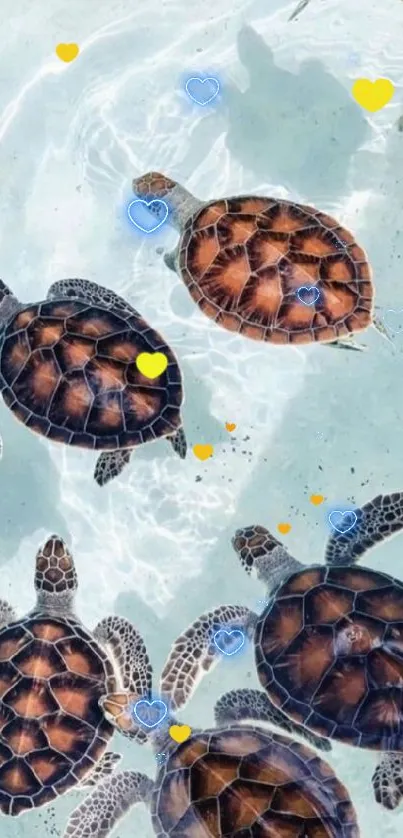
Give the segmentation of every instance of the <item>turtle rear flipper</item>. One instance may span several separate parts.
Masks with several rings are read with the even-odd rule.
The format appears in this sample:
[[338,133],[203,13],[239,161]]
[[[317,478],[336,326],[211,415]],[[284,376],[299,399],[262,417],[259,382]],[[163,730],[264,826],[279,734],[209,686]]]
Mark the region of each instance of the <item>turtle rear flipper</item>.
[[255,624],[258,618],[256,614],[246,607],[228,605],[219,607],[213,611],[202,615],[175,641],[161,674],[160,693],[168,700],[172,710],[182,707],[192,695],[199,681],[213,668],[220,658],[220,652],[214,642],[214,638],[218,631],[227,631],[243,629],[249,638],[253,636]]
[[403,755],[396,753],[386,753],[383,756],[372,777],[372,782],[375,798],[378,803],[389,810],[395,809],[399,804],[403,797]]
[[108,778],[99,784],[94,789],[80,805],[74,809],[69,818],[63,838],[109,838],[114,828],[121,819],[132,807],[138,803],[150,804],[154,783],[147,775],[128,770]]
[[355,565],[362,555],[384,540],[393,536],[403,528],[403,492],[397,492],[392,494],[379,495],[361,507],[353,510],[357,520],[351,529],[346,533],[336,532],[328,539],[325,552],[326,565],[337,566]]
[[182,459],[186,459],[187,447],[187,442],[185,434],[183,428],[179,428],[174,434],[168,437],[168,439],[173,449],[178,456]]
[[215,719],[217,727],[221,727],[241,721],[263,721],[271,724],[290,734],[295,734],[302,737],[311,745],[321,750],[327,751],[331,750],[331,743],[329,739],[317,735],[291,719],[271,702],[262,690],[240,689],[231,691],[221,696],[215,706]]
[[94,474],[94,478],[100,487],[105,485],[120,474],[128,463],[130,462],[132,450],[128,449],[121,449],[111,452],[103,452],[98,458],[95,467]]

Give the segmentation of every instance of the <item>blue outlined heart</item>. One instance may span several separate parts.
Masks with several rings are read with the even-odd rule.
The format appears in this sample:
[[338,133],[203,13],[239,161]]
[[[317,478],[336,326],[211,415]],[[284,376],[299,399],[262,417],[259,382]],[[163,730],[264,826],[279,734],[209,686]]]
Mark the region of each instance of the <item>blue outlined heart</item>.
[[[167,204],[162,199],[153,199],[147,202],[143,199],[135,199],[129,205],[127,209],[128,218],[134,226],[142,232],[151,233],[157,230],[164,224],[167,219],[169,211]],[[154,205],[154,213],[150,208]],[[162,221],[159,215],[162,213]],[[158,214],[156,219],[155,211]]]
[[167,705],[162,700],[155,700],[149,701],[145,699],[141,699],[133,706],[133,712],[139,722],[146,727],[150,729],[155,727],[163,721],[167,715],[168,711]]
[[199,77],[190,77],[187,81],[185,85],[186,92],[192,100],[197,104],[204,106],[215,99],[218,94],[220,89],[220,85],[217,79],[213,77],[202,79]]
[[357,522],[357,516],[354,510],[345,510],[347,511],[333,510],[328,517],[329,522],[333,528],[339,533],[344,534],[350,531],[354,527]]
[[214,634],[213,641],[217,649],[223,654],[230,657],[240,651],[245,642],[245,637],[244,632],[239,629],[228,630],[220,629]]
[[318,300],[320,296],[320,293],[316,286],[302,286],[298,288],[296,293],[298,298],[300,302],[307,306],[314,305]]

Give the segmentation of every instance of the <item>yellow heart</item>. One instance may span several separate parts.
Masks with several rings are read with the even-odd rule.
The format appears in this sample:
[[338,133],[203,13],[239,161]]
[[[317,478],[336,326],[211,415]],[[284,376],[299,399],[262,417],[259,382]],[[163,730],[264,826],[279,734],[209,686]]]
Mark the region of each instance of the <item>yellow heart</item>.
[[178,743],[182,743],[190,737],[191,733],[191,728],[187,725],[172,725],[169,729],[169,734],[174,741]]
[[56,46],[56,54],[62,61],[66,62],[70,62],[74,60],[78,56],[79,52],[79,48],[77,44],[73,43],[67,44],[61,43]]
[[146,377],[150,379],[155,379],[167,369],[168,361],[166,354],[160,352],[152,353],[143,352],[138,355],[136,361],[136,365],[139,371]]
[[206,460],[213,455],[214,450],[212,445],[208,444],[202,445],[204,444],[197,444],[193,446],[193,452],[196,457],[201,460]]
[[311,495],[310,498],[310,502],[314,505],[320,505],[325,500],[324,496],[320,495]]
[[291,529],[291,524],[287,523],[279,523],[277,527],[278,531],[283,534],[287,534]]
[[231,432],[235,430],[236,428],[236,424],[234,423],[228,423],[228,421],[225,425],[227,431]]
[[391,81],[385,78],[380,78],[373,82],[368,79],[358,79],[354,84],[352,90],[352,94],[356,101],[364,108],[369,111],[374,112],[383,108],[391,99],[394,94],[394,86]]

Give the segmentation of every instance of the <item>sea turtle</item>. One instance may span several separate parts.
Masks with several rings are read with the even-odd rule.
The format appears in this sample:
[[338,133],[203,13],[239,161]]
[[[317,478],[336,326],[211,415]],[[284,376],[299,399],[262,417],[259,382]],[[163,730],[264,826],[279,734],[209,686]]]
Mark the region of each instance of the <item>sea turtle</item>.
[[[112,693],[100,701],[106,717],[126,735],[137,739],[146,732],[160,766],[155,782],[143,773],[128,771],[118,777],[106,778],[71,814],[64,838],[106,838],[130,804],[143,802],[149,807],[154,831],[158,838],[248,838],[266,835],[285,838],[358,838],[359,831],[355,812],[348,793],[329,765],[310,748],[285,735],[273,732],[264,726],[242,725],[233,720],[227,706],[218,701],[215,712],[216,726],[206,730],[191,730],[176,724],[172,713],[184,704],[184,696],[180,686],[167,676],[161,683],[161,698],[155,699],[152,692],[152,674],[149,668],[146,693],[140,679],[133,694]],[[298,725],[291,723],[284,714],[271,708],[268,715],[265,708],[255,716],[256,721],[273,721],[288,732],[294,730],[319,747],[326,746],[326,740],[314,737]],[[159,703],[159,716],[153,703],[165,701],[165,708]],[[139,671],[144,671],[143,658],[139,663]],[[169,732],[177,736],[176,742]],[[124,797],[126,806],[120,804]]]
[[253,569],[268,588],[268,603],[260,616],[242,606],[222,606],[202,616],[180,636],[167,664],[171,679],[181,688],[185,701],[191,694],[195,684],[218,661],[219,653],[211,638],[218,627],[225,631],[241,629],[254,644],[258,677],[265,691],[238,690],[228,696],[227,702],[235,719],[255,718],[255,707],[274,706],[290,718],[320,735],[359,747],[384,751],[373,777],[375,799],[387,808],[395,808],[403,796],[403,583],[382,572],[355,566],[359,558],[378,543],[393,535],[403,527],[403,492],[378,496],[360,508],[355,509],[356,523],[347,533],[335,532],[327,541],[324,565],[303,566],[264,526],[249,526],[236,532],[232,543],[248,575]]
[[[94,788],[114,771],[121,756],[106,750],[115,728],[105,716],[99,701],[112,690],[121,690],[129,695],[141,682],[145,690],[147,682],[147,661],[141,639],[130,622],[117,616],[103,618],[91,633],[74,613],[74,599],[77,587],[77,577],[73,559],[62,538],[53,534],[37,553],[35,576],[36,604],[28,614],[18,620],[10,604],[0,600],[0,813],[14,817],[46,804],[73,788]],[[115,801],[123,807],[127,803],[121,793],[121,778],[124,774],[114,775]],[[140,663],[141,671],[134,668]]]
[[[165,435],[182,460],[186,455],[186,443],[180,412],[183,395],[181,373],[174,353],[161,336],[123,299],[108,289],[83,279],[65,279],[52,284],[45,301],[27,304],[20,303],[5,284],[0,281],[0,388],[5,403],[28,428],[54,441],[104,452],[98,458],[94,474],[95,480],[101,486],[118,475],[129,461],[134,447]],[[163,353],[169,361],[166,370],[151,380],[137,369],[136,360],[139,353]]]
[[259,341],[267,341],[280,346],[321,342],[340,348],[363,349],[351,340],[351,336],[373,324],[387,337],[385,326],[373,318],[373,285],[367,256],[351,234],[334,219],[312,207],[274,198],[251,195],[201,202],[179,184],[162,174],[151,172],[133,180],[133,191],[151,204],[150,210],[158,215],[165,208],[157,199],[163,199],[169,209],[168,219],[181,233],[178,248],[164,257],[167,266],[179,274],[193,299],[204,313],[222,327]]

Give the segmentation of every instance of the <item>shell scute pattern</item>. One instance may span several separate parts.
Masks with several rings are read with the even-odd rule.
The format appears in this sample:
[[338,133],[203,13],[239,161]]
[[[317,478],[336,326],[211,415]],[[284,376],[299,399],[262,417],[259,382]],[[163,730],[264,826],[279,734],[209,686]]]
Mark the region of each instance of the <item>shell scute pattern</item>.
[[278,590],[258,622],[256,630],[256,661],[260,680],[274,704],[284,709],[288,715],[319,733],[362,747],[396,751],[403,749],[403,732],[401,724],[403,713],[403,584],[385,574],[364,568],[318,566],[293,574]]
[[60,619],[33,615],[11,624],[0,632],[0,660],[1,664],[0,687],[1,710],[0,719],[0,809],[4,814],[17,815],[23,811],[47,803],[63,791],[75,785],[96,763],[106,748],[113,729],[106,720],[97,702],[107,689],[114,686],[113,668],[107,656],[84,629],[72,618]]
[[357,834],[355,814],[346,790],[328,767],[312,750],[285,737],[255,727],[235,725],[223,730],[208,730],[192,737],[174,751],[161,771],[157,780],[151,806],[153,825],[157,838],[195,838],[205,834],[235,838],[266,833],[286,838],[303,834],[308,838],[348,838]]
[[[359,247],[351,233],[332,218],[314,208],[284,201],[251,196],[212,202],[202,208],[185,224],[179,255],[179,268],[190,293],[204,313],[226,328],[256,339],[282,344],[333,340],[367,328],[372,321],[373,291],[370,269],[365,252]],[[320,296],[314,305],[304,305],[297,297],[298,287],[315,284]]]
[[[24,423],[33,430],[56,441],[92,449],[113,450],[119,448],[129,448],[175,431],[180,424],[179,410],[183,395],[180,371],[175,356],[160,336],[139,316],[121,311],[117,312],[75,300],[71,301],[50,301],[28,306],[18,312],[6,329],[1,343],[0,378],[5,402]],[[134,362],[140,353],[162,351],[168,358],[168,367],[158,378],[151,380],[143,376]]]

